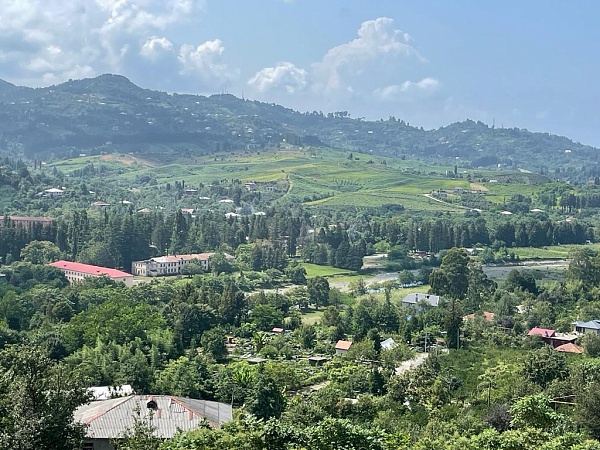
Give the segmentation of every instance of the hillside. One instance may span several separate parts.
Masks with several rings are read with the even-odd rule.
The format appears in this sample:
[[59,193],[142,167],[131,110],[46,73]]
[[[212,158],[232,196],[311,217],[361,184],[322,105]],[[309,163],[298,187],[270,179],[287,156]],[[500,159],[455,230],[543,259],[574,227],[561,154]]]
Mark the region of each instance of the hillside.
[[553,171],[562,179],[584,179],[598,174],[598,149],[572,142],[566,138],[543,133],[531,133],[526,130],[495,128],[469,120],[433,130],[413,127],[401,120],[369,121],[350,118],[347,112],[323,113],[319,112],[301,113],[276,105],[241,99],[226,94],[206,96],[170,94],[140,88],[124,77],[116,75],[103,75],[96,78],[72,81],[46,88],[30,89],[0,81],[0,149],[13,155],[18,153],[47,160],[72,156],[116,151],[125,153],[156,154],[163,158],[168,156],[164,146],[179,154],[182,146],[199,155],[221,151],[258,150],[288,145],[325,146],[384,156],[399,157],[469,167],[526,169],[535,172]]

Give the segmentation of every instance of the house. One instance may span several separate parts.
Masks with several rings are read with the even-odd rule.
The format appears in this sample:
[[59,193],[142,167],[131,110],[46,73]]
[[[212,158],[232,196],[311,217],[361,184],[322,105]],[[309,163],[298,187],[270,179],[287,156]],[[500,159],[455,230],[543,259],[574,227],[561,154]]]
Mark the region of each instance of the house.
[[402,301],[402,307],[424,305],[432,307],[437,307],[440,302],[440,296],[436,295],[421,293],[413,293],[406,295]]
[[539,335],[546,344],[550,345],[555,349],[566,344],[572,344],[576,341],[579,336],[577,334],[557,333],[555,330],[535,327],[528,332],[527,336],[532,336]]
[[37,217],[15,216],[5,216],[4,220],[0,220],[0,227],[4,226],[4,225],[17,227],[30,228],[39,224],[40,226],[44,227],[49,226],[53,223],[54,219],[47,217]]
[[574,326],[574,332],[577,333],[582,334],[590,332],[600,335],[600,320],[592,320],[587,322],[581,321],[577,321],[572,323]]
[[527,333],[527,337],[528,336],[540,335],[543,338],[550,338],[554,336],[556,332],[555,330],[536,327],[534,327]]
[[571,353],[580,354],[584,353],[584,349],[581,347],[573,343],[566,343],[554,348],[557,351],[567,353]]
[[338,340],[335,347],[336,355],[342,355],[348,352],[348,351],[352,344],[352,341],[340,340]]
[[61,260],[48,265],[51,266],[56,267],[63,271],[64,274],[71,284],[81,281],[89,277],[100,277],[105,276],[116,282],[123,282],[128,287],[133,287],[133,275],[120,270],[80,263]]
[[[188,264],[192,262],[198,263],[204,271],[208,271],[210,267],[209,263],[210,259],[216,253],[202,253],[196,254],[177,255],[157,257],[146,260],[132,262],[132,274],[139,276],[167,276],[180,275],[183,268]],[[228,254],[224,254],[226,259],[234,259],[234,257]]]
[[381,349],[384,350],[391,350],[397,347],[398,347],[398,345],[394,340],[392,337],[385,339],[386,340],[380,342]]
[[182,397],[162,395],[132,395],[125,397],[91,402],[76,409],[74,413],[75,421],[86,425],[86,436],[84,440],[83,449],[103,450],[114,450],[113,441],[122,437],[141,421],[153,429],[153,435],[163,439],[172,438],[178,431],[190,431],[196,429],[207,421],[214,428],[232,419],[232,407],[228,404]]
[[37,194],[38,196],[49,197],[54,197],[61,196],[64,194],[64,190],[56,188],[51,188],[43,191]]
[[284,329],[279,327],[274,327],[271,331],[276,334],[280,334],[284,332]]

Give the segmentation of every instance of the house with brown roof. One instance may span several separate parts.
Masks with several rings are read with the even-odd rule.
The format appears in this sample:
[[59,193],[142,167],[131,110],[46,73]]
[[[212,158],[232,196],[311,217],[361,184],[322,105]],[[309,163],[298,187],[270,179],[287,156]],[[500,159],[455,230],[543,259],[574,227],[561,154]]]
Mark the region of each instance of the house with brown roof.
[[581,347],[571,342],[560,345],[554,349],[557,350],[555,351],[566,353],[571,353],[580,354],[584,353],[584,349]]
[[154,436],[163,439],[172,438],[178,431],[192,431],[207,422],[211,427],[217,427],[226,422],[232,420],[232,408],[230,404],[165,395],[132,395],[108,400],[93,401],[76,409],[74,413],[74,418],[76,422],[86,425],[86,435],[83,446],[83,450],[115,450],[113,442],[130,432],[137,423],[143,423],[151,429]]
[[336,355],[342,355],[348,352],[348,351],[352,344],[352,341],[340,340],[338,340],[335,347]]

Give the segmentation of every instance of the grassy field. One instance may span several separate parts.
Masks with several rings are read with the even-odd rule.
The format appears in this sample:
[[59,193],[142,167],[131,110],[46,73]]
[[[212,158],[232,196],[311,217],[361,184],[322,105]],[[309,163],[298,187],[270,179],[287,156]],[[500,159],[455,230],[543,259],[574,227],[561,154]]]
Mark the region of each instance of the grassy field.
[[354,275],[355,273],[351,271],[344,269],[340,269],[329,266],[325,266],[308,263],[302,263],[302,267],[304,267],[307,273],[307,277],[310,278],[317,276],[325,277],[342,276]]
[[549,246],[540,248],[524,247],[519,247],[510,249],[521,259],[564,259],[568,258],[571,251],[580,248],[584,248],[596,251],[596,252],[600,251],[600,244],[589,244],[587,245],[569,245]]
[[[224,179],[261,182],[272,181],[284,181],[289,184],[289,189],[282,199],[294,200],[316,207],[377,207],[386,204],[402,204],[407,211],[464,212],[461,208],[425,197],[431,190],[460,188],[469,189],[468,180],[447,178],[446,173],[452,167],[438,166],[428,166],[415,161],[404,161],[399,159],[379,157],[354,152],[354,159],[349,160],[347,152],[328,149],[304,148],[300,149],[274,150],[251,154],[246,152],[198,156],[194,155],[178,160],[173,157],[166,163],[159,163],[150,156],[111,154],[76,158],[58,161],[48,165],[68,175],[89,166],[102,170],[102,175],[92,175],[87,181],[129,189],[133,186],[147,191],[169,183],[185,180],[186,186],[194,186]],[[490,200],[499,202],[516,192],[527,193],[535,192],[536,186],[486,183]],[[140,187],[139,180],[150,177],[157,182],[151,186]]]

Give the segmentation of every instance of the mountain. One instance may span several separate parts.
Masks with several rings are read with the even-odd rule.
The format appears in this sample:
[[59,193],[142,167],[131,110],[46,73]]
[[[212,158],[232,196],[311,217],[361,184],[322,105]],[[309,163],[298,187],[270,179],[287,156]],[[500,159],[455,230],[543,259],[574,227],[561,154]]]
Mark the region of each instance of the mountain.
[[170,151],[175,154],[183,148],[203,153],[219,151],[253,150],[284,145],[298,145],[325,146],[380,155],[419,159],[465,167],[504,167],[525,169],[537,172],[551,170],[564,174],[597,171],[598,149],[547,133],[532,133],[526,130],[497,128],[469,120],[433,130],[414,127],[393,117],[387,120],[371,121],[351,118],[347,112],[324,113],[318,112],[301,113],[278,105],[237,98],[226,94],[207,96],[171,94],[140,88],[123,76],[106,74],[95,78],[69,81],[60,85],[35,89],[16,86],[0,81],[0,150],[19,151],[30,157],[59,158],[85,153],[92,154],[107,151],[154,153],[160,158]]

